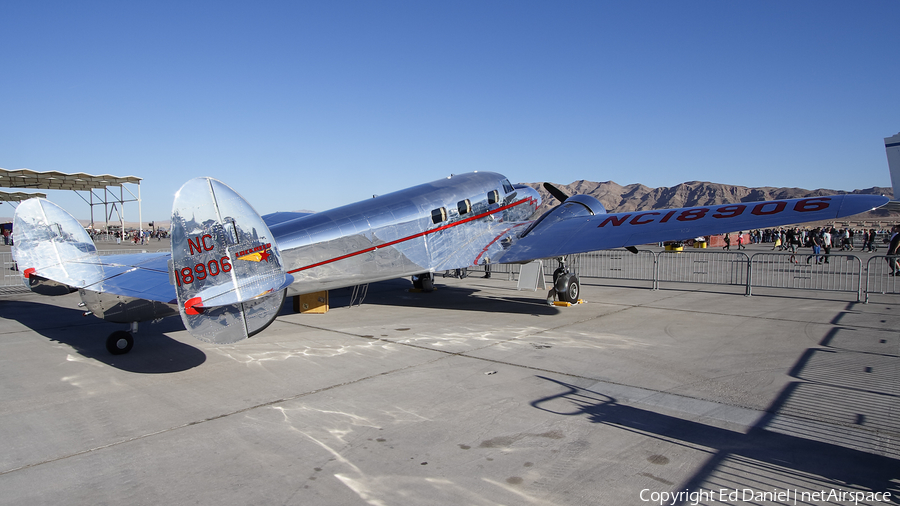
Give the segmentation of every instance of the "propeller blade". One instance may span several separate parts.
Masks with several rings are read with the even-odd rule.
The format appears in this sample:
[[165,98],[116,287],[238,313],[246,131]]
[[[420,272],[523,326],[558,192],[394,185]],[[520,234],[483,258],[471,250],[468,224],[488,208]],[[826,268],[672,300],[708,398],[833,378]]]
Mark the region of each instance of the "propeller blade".
[[549,183],[545,182],[543,186],[550,194],[562,203],[563,202],[568,199],[569,196],[562,191],[556,187]]

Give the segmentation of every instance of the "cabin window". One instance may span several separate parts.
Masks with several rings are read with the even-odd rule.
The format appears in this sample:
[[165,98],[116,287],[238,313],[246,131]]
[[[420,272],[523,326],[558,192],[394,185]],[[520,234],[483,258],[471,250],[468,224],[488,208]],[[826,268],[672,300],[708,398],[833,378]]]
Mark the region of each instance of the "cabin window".
[[460,216],[470,213],[472,209],[470,200],[466,199],[459,202],[457,208],[458,208],[458,212]]
[[432,220],[434,224],[437,224],[447,220],[447,215],[446,208],[442,207],[441,208],[435,209],[431,212]]
[[499,192],[496,190],[487,193],[488,200],[488,204],[495,204],[499,202]]

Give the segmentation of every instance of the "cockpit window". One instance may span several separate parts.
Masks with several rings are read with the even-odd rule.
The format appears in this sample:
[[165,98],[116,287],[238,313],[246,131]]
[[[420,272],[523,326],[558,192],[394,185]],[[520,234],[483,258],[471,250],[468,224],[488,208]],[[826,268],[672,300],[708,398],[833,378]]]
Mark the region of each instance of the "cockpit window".
[[514,188],[513,187],[508,180],[509,179],[504,179],[502,182],[503,188],[505,193],[508,194],[514,192]]

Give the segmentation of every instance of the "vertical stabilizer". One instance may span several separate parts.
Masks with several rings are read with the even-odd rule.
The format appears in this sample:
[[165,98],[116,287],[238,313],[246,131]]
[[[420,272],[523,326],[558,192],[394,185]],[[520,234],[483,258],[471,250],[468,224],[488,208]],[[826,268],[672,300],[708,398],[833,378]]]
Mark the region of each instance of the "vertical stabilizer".
[[258,333],[275,319],[285,297],[285,290],[294,278],[284,272],[282,260],[272,235],[266,224],[243,198],[224,183],[211,178],[196,178],[185,183],[175,196],[171,221],[172,283],[176,285],[176,294],[183,323],[193,336],[203,341],[221,344],[230,344]]
[[890,137],[884,138],[886,152],[891,178],[893,193],[893,201],[900,201],[900,133]]

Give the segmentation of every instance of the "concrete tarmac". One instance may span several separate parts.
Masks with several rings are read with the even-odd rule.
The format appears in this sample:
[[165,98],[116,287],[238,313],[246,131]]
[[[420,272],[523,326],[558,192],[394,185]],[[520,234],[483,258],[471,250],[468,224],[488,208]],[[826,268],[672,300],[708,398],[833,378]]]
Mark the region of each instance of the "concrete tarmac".
[[217,346],[194,340],[175,317],[140,326],[132,353],[113,357],[104,349],[106,335],[125,327],[82,315],[77,294],[51,298],[14,290],[0,298],[0,504],[600,505],[644,504],[853,504],[847,492],[864,494],[858,504],[898,503],[900,488],[900,298],[878,295],[868,304],[855,303],[855,294],[772,290],[744,298],[742,288],[674,284],[653,292],[644,283],[583,281],[584,304],[568,308],[546,306],[543,293],[520,292],[505,278],[438,278],[434,293],[411,293],[406,279],[372,285],[362,305],[349,307],[350,289],[331,292],[332,309],[324,315],[283,314],[261,335],[231,346]]

